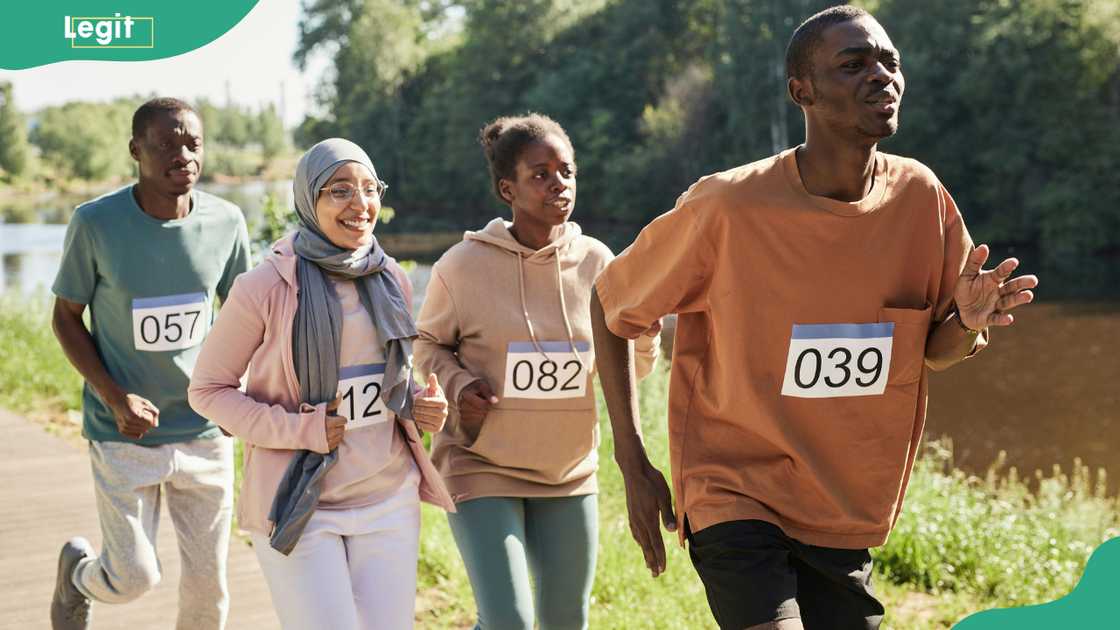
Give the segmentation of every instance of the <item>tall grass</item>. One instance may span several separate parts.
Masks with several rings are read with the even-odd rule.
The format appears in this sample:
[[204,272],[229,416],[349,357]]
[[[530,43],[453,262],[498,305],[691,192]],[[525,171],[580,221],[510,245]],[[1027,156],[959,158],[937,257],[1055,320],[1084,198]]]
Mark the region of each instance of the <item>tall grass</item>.
[[1013,467],[1004,473],[1005,455],[992,465],[984,479],[967,475],[952,466],[952,443],[945,440],[930,443],[916,465],[903,513],[887,544],[874,554],[882,572],[892,580],[935,593],[965,593],[994,606],[1013,606],[1046,602],[1066,595],[1077,582],[1092,551],[1107,539],[1120,535],[1120,503],[1106,495],[1107,485],[1103,469],[1094,474],[1077,460],[1069,475],[1056,466],[1049,475],[1036,473],[1037,491],[1033,491]]
[[80,408],[82,379],[69,364],[51,330],[49,300],[42,294],[31,297],[10,293],[0,294],[0,406],[20,413],[43,416],[55,415]]

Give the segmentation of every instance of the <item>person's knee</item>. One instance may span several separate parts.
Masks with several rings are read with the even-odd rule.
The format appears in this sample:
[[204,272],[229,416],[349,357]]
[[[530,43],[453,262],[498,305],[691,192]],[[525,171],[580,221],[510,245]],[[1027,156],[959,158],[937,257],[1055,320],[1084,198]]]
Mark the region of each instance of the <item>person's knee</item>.
[[153,589],[161,581],[161,575],[157,565],[135,564],[129,566],[118,575],[111,577],[109,581],[116,595],[115,603],[126,603],[136,599]]

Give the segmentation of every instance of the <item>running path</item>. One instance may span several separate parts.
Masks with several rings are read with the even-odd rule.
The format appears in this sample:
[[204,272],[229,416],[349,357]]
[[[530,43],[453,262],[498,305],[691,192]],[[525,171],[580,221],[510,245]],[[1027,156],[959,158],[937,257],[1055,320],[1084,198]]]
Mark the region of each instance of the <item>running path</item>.
[[[85,536],[99,549],[100,536],[87,451],[46,432],[42,426],[0,409],[0,628],[49,629],[49,607],[55,582],[57,555],[62,544],[73,535]],[[162,510],[157,544],[163,571],[163,581],[151,592],[130,604],[114,606],[94,603],[92,627],[96,630],[123,629],[174,629],[177,606],[177,590],[180,565],[172,524],[165,505]],[[231,541],[229,572],[231,602],[228,629],[272,630],[279,626],[253,551],[236,535]]]

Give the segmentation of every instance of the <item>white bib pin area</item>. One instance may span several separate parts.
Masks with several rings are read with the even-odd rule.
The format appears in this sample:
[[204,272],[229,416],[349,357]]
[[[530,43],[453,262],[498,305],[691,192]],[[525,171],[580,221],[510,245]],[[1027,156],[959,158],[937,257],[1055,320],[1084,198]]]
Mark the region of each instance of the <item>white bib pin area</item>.
[[862,324],[827,324],[793,325],[782,391],[783,396],[807,398],[826,398],[882,395],[885,390],[890,370],[894,322]]
[[336,413],[348,419],[346,430],[361,428],[385,422],[389,419],[389,413],[381,398],[382,387],[385,364],[363,364],[340,368],[338,395],[342,399]]
[[590,343],[585,341],[574,342],[576,352],[572,352],[572,345],[565,341],[535,343],[529,342],[509,342],[508,348],[503,398],[558,399],[585,397],[587,390]]
[[154,352],[180,350],[196,346],[204,339],[210,323],[210,309],[206,293],[199,292],[147,298],[136,298],[132,300],[132,315],[135,350]]

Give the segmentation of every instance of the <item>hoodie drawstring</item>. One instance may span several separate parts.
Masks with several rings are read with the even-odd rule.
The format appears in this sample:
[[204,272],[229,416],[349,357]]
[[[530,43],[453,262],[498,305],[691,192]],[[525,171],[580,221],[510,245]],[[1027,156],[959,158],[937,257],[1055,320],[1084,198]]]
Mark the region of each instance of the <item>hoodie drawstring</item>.
[[[586,367],[581,356],[576,347],[570,321],[567,313],[558,250],[554,255],[558,289],[562,315],[571,351],[575,356],[582,370],[586,373]],[[523,258],[519,252],[511,252],[518,260],[518,270],[519,290],[524,319],[526,323],[530,337],[535,349],[547,360],[550,359],[541,346],[535,334],[525,299]]]
[[557,284],[560,300],[562,315],[571,350],[575,356],[583,372],[587,372],[586,367],[576,347],[570,321],[567,312],[564,293],[559,253],[558,250],[554,256],[557,280]]

